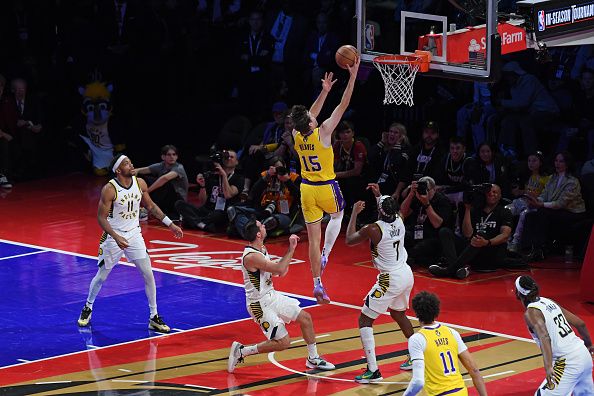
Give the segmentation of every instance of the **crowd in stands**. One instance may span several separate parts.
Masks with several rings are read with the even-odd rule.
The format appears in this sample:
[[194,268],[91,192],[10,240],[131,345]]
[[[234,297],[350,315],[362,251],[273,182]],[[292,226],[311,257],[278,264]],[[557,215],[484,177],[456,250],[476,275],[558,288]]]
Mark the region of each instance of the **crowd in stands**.
[[[180,220],[185,227],[243,236],[243,227],[253,215],[262,221],[273,235],[299,231],[304,226],[299,207],[300,162],[293,147],[291,105],[310,105],[321,89],[320,81],[326,72],[334,72],[338,81],[327,101],[338,102],[348,73],[335,65],[334,54],[339,45],[355,42],[353,29],[354,1],[240,0],[45,0],[41,1],[11,0],[0,5],[0,184],[3,189],[54,172],[89,170],[89,146],[81,145],[81,136],[91,142],[117,129],[83,122],[115,115],[127,125],[117,128],[137,166],[136,172],[150,183],[149,193],[170,218]],[[367,200],[365,221],[374,221],[375,200],[367,184],[377,184],[381,192],[397,199],[407,228],[406,246],[412,261],[429,267],[433,275],[467,277],[469,264],[482,263],[473,269],[488,271],[521,251],[534,261],[557,249],[581,257],[594,215],[594,50],[590,45],[553,49],[538,61],[530,50],[506,56],[501,80],[493,84],[417,77],[414,106],[384,107],[382,79],[370,65],[362,66],[349,111],[336,129],[333,140],[336,176],[347,203],[346,215],[357,200]],[[95,102],[82,101],[80,94],[94,82],[106,83]],[[115,152],[117,141],[110,139],[107,147]],[[161,162],[154,163],[161,146]]]

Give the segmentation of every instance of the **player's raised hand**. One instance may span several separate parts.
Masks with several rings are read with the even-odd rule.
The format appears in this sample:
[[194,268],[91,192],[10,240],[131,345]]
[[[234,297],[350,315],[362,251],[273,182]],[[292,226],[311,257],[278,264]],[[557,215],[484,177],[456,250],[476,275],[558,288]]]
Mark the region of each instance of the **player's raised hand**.
[[178,226],[176,224],[172,223],[169,227],[169,228],[173,233],[175,237],[175,238],[179,239],[183,237],[183,233],[182,229]]
[[360,63],[360,56],[357,56],[353,66],[346,65],[348,69],[350,76],[351,79],[355,79],[357,75]]
[[377,183],[368,183],[366,189],[370,189],[376,198],[381,196],[381,194],[379,186]]
[[332,80],[333,76],[332,72],[327,73],[326,72],[325,75],[323,79],[321,79],[322,85],[322,89],[327,92],[329,92],[334,84],[337,80],[336,79]]
[[365,208],[365,202],[363,201],[359,201],[355,203],[353,207],[353,215],[357,215],[362,212]]
[[289,237],[289,248],[291,249],[295,249],[297,245],[297,244],[300,239],[297,235],[293,234]]

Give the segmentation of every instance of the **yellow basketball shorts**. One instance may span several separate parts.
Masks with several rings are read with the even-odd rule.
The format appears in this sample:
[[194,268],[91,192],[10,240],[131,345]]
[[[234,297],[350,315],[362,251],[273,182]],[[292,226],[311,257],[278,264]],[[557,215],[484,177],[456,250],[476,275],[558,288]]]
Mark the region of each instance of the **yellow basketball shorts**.
[[336,213],[344,209],[345,202],[338,183],[336,180],[332,180],[320,182],[314,182],[303,179],[301,185],[301,202],[304,218],[306,223],[314,223],[318,222],[322,219],[324,212],[330,214]]

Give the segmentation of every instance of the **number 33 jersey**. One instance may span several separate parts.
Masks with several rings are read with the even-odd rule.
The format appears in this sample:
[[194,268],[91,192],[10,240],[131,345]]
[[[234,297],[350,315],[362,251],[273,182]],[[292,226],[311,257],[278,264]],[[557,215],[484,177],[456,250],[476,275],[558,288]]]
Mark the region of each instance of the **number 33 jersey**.
[[[563,314],[559,306],[553,301],[543,297],[537,301],[530,303],[526,308],[538,309],[543,314],[547,331],[551,340],[552,354],[554,359],[567,355],[577,350],[584,348],[584,343],[574,332],[571,326]],[[541,347],[540,341],[537,335],[533,329],[529,329],[530,333],[537,344]]]

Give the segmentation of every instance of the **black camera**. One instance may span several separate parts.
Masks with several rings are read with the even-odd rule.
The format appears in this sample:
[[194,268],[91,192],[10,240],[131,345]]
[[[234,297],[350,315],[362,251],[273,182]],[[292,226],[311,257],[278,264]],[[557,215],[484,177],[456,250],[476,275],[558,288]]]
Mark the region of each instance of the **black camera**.
[[268,215],[269,216],[270,216],[275,212],[276,208],[276,203],[273,201],[269,201],[271,202],[268,202],[264,210]]
[[277,166],[276,168],[276,172],[277,176],[283,176],[288,174],[288,171],[286,167],[282,166]]
[[485,194],[489,192],[492,188],[492,184],[488,183],[481,183],[483,184],[472,185],[467,187],[463,192],[463,202],[466,204],[470,204],[476,207],[483,207],[485,204]]
[[419,195],[427,195],[428,193],[428,185],[427,181],[418,181],[417,184],[417,191]]
[[225,151],[216,151],[212,153],[209,157],[209,158],[213,163],[217,163],[221,165],[222,165],[225,160],[229,159],[229,155],[228,151],[224,150]]

